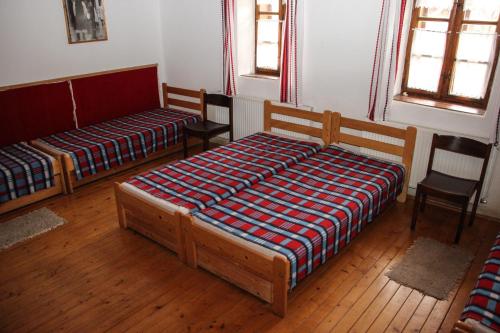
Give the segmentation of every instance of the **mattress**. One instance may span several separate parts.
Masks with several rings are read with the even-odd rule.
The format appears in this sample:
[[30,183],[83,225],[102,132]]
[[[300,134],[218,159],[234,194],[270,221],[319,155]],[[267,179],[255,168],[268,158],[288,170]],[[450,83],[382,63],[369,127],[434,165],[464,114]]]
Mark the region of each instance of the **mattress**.
[[404,167],[398,164],[369,157],[332,145],[311,157],[212,206],[194,214],[195,222],[200,225],[208,224],[231,235],[269,250],[277,252],[287,257],[290,262],[290,288],[294,288],[298,282],[310,274],[318,267],[348,244],[392,202],[402,190],[405,174]]
[[200,116],[192,113],[173,109],[155,109],[89,126],[56,134],[38,140],[62,152],[69,154],[74,164],[76,176],[78,180],[138,159],[145,158],[150,154],[167,148],[178,143],[182,142],[183,130],[185,125],[195,123],[202,120]]
[[149,195],[156,199],[160,199],[167,203],[166,207],[186,213],[193,213],[210,206],[283,170],[316,153],[322,147],[317,143],[284,137],[265,133],[258,133],[231,143],[174,163],[165,165],[158,169],[150,171],[134,177],[122,185],[127,192],[141,193],[142,197]]
[[19,143],[0,148],[0,203],[16,199],[23,196],[32,194],[38,191],[55,186],[54,173],[53,158],[46,154],[24,143]]
[[488,257],[479,276],[474,289],[472,291],[468,302],[462,314],[461,320],[466,322],[473,321],[477,322],[481,325],[496,332],[500,332],[500,234],[498,234],[494,244],[491,249]]

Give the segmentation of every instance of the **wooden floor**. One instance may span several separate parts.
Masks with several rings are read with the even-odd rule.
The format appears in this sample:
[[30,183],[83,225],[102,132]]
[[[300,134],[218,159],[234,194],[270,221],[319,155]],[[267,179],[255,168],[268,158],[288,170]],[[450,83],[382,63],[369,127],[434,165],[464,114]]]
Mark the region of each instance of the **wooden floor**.
[[[58,330],[78,332],[109,331],[140,331],[195,332],[199,331],[298,332],[318,331],[351,332],[449,331],[462,309],[500,225],[494,222],[478,219],[474,227],[465,229],[461,244],[477,255],[464,280],[445,301],[439,301],[391,281],[384,275],[391,266],[399,260],[416,237],[430,237],[449,243],[453,237],[458,214],[429,206],[420,219],[416,232],[410,232],[409,223],[412,202],[393,207],[371,225],[342,253],[300,284],[292,294],[286,320],[272,314],[268,305],[203,270],[195,270],[181,264],[171,252],[133,232],[119,229],[111,184],[139,171],[135,170],[80,188],[73,195],[57,197],[0,218],[3,221],[38,207],[47,206],[69,222],[64,226],[0,253],[0,332],[28,331],[51,332]],[[156,162],[140,168],[141,170],[155,166]]]

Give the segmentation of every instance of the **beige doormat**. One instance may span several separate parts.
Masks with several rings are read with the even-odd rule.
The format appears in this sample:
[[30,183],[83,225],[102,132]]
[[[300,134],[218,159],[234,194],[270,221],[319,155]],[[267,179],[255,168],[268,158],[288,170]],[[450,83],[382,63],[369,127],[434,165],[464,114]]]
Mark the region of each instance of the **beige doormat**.
[[34,237],[63,225],[66,221],[52,211],[46,208],[41,208],[3,223],[0,223],[0,249],[6,249],[17,243]]
[[440,300],[446,299],[449,293],[463,276],[470,264],[474,256],[465,250],[455,245],[451,246],[444,244],[432,239],[424,238],[418,238],[408,250],[401,261],[392,267],[392,268],[386,275],[391,279],[401,284],[419,291],[426,295],[434,297]]

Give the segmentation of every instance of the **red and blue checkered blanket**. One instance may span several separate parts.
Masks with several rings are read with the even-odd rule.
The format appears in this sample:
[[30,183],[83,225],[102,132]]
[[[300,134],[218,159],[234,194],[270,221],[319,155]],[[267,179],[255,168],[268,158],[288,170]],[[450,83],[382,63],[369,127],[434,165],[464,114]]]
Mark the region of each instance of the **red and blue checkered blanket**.
[[184,125],[201,121],[200,116],[192,113],[171,109],[155,109],[78,129],[68,131],[43,138],[41,141],[57,149],[70,155],[74,164],[77,179],[96,174],[100,171],[108,170],[119,165],[142,158],[146,158],[149,154],[181,142],[182,138]]
[[471,319],[477,321],[481,324],[497,332],[500,332],[500,234],[498,234],[494,244],[484,265],[475,287],[472,291],[468,302],[462,314],[461,320]]
[[185,208],[191,212],[198,211],[216,203],[234,194],[242,189],[246,188],[314,154],[321,148],[319,144],[277,136],[266,133],[257,133],[229,144],[162,167],[135,177],[128,181],[128,184],[177,206]]
[[364,226],[372,221],[401,192],[404,181],[404,169],[401,165],[367,157],[335,146],[329,146],[317,154],[229,198],[194,215],[197,220],[208,223],[224,231],[248,241],[285,255],[290,260],[290,288],[294,288],[299,280],[303,279],[330,257],[336,254],[361,232]]
[[32,194],[38,191],[54,186],[54,178],[52,161],[49,156],[23,143],[19,143],[0,148],[0,203],[16,199],[22,196]]

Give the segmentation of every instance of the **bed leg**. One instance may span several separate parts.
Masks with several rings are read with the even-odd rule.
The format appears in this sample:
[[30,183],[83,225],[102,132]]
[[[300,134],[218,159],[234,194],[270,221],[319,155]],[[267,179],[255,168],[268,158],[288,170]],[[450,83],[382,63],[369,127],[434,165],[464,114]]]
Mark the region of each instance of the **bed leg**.
[[280,256],[275,256],[273,262],[274,266],[273,287],[273,294],[272,309],[274,313],[281,317],[285,317],[287,311],[288,287],[289,278],[290,270],[290,265],[289,261],[285,258]]
[[74,192],[73,183],[71,177],[71,175],[70,166],[72,162],[70,157],[68,155],[64,155],[62,160],[63,164],[64,173],[66,188],[67,193],[70,194]]
[[123,206],[120,201],[121,200],[120,195],[121,191],[119,183],[115,182],[114,185],[115,198],[117,209],[118,218],[120,227],[124,229],[127,229],[126,218]]
[[178,258],[181,262],[185,263],[187,262],[186,253],[186,240],[184,234],[185,234],[183,226],[185,224],[191,223],[190,222],[189,218],[183,215],[176,211],[175,216],[175,220],[177,221],[176,228],[177,248],[177,252]]
[[194,239],[194,232],[193,221],[192,217],[185,217],[182,222],[182,227],[185,251],[185,263],[189,266],[193,268],[197,268],[197,264],[196,245]]

